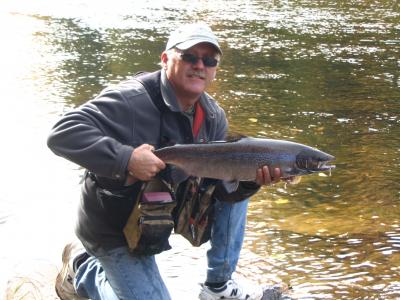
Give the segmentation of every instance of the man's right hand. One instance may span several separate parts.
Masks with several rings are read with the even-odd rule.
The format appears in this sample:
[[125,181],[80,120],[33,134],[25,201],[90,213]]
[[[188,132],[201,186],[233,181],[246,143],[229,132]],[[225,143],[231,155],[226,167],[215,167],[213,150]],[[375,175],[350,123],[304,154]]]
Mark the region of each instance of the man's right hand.
[[166,167],[165,163],[161,160],[153,153],[154,147],[148,144],[143,144],[136,148],[135,148],[131,155],[128,165],[128,177],[127,182],[132,183],[137,180],[147,181],[151,179],[159,172]]

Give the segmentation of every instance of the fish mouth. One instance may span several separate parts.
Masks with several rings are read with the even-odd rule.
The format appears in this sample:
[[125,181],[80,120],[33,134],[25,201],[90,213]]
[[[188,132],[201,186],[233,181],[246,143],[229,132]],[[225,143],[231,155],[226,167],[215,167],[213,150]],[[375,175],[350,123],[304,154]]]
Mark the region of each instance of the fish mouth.
[[334,161],[334,157],[328,160],[318,160],[310,158],[306,158],[298,157],[296,160],[296,164],[297,168],[306,173],[310,173],[319,172],[329,171],[335,168],[337,166],[330,164],[333,159]]

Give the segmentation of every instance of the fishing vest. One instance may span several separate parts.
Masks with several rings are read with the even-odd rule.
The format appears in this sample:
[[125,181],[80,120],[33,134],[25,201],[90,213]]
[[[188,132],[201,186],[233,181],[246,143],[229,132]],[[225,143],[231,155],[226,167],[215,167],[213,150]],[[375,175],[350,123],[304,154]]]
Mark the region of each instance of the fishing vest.
[[[138,195],[133,209],[123,230],[130,251],[137,255],[153,255],[171,248],[168,240],[173,228],[176,233],[180,234],[196,247],[210,240],[212,223],[214,212],[214,200],[212,196],[216,186],[216,180],[191,177],[176,186],[171,186],[161,173],[162,175],[142,185],[141,190]],[[154,104],[160,112],[162,118],[168,108],[162,98],[160,86],[160,71],[152,73],[139,73],[133,78],[143,85]],[[205,113],[199,102],[197,102],[193,121],[192,134],[196,138],[204,121]],[[160,146],[169,138],[163,135],[162,120],[160,124]]]

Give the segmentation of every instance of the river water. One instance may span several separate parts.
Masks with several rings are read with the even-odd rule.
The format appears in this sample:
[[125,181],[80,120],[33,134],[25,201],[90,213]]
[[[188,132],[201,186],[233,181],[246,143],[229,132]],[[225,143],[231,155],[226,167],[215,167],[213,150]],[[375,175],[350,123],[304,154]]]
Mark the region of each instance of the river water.
[[231,131],[247,135],[291,140],[317,147],[336,156],[336,169],[331,174],[316,174],[305,177],[299,184],[264,188],[250,202],[245,248],[265,258],[268,263],[257,267],[258,272],[275,274],[303,299],[395,299],[400,297],[400,77],[400,10],[398,1],[310,1],[242,1],[137,1],[117,0],[110,3],[91,0],[38,1],[4,0],[0,3],[0,80],[3,107],[0,118],[1,132],[2,192],[0,196],[0,237],[2,244],[0,260],[5,277],[28,260],[60,256],[54,247],[62,247],[66,236],[71,235],[76,203],[79,197],[79,181],[82,171],[78,166],[56,157],[46,148],[45,140],[51,126],[63,113],[96,95],[102,88],[142,70],[155,71],[169,31],[184,22],[207,21],[220,38],[224,54],[216,81],[209,91],[227,111]]

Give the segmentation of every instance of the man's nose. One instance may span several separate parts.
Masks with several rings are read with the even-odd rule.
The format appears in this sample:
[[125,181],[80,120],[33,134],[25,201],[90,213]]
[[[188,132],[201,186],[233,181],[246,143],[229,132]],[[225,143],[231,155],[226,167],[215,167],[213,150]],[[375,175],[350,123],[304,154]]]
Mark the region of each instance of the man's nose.
[[191,64],[194,66],[192,67],[199,68],[204,68],[205,66],[203,62],[202,58],[198,58],[196,62],[197,63]]

